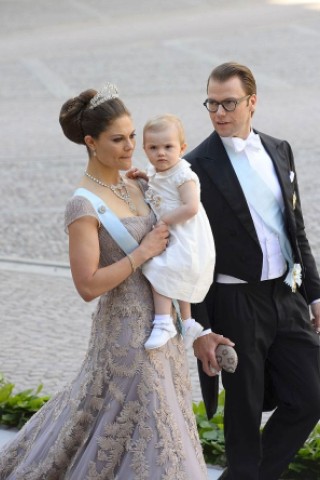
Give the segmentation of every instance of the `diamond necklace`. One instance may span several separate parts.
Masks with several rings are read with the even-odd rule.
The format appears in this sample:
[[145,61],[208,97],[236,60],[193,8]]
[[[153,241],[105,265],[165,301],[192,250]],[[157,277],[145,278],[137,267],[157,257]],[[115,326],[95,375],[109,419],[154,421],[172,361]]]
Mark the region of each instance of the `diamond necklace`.
[[84,173],[89,179],[102,186],[110,189],[116,196],[122,200],[128,205],[131,212],[137,215],[137,211],[136,207],[132,201],[128,191],[125,183],[122,177],[120,177],[120,181],[117,185],[103,183],[103,182],[89,174],[86,170]]

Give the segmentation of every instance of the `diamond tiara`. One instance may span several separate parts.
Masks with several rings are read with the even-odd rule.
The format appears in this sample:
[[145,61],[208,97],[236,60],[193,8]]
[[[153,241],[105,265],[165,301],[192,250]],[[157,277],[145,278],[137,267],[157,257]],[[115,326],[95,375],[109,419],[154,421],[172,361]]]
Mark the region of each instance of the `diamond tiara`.
[[101,104],[111,99],[120,97],[119,96],[117,87],[115,85],[108,82],[101,90],[96,93],[92,98],[89,103],[89,109],[93,109],[100,105]]

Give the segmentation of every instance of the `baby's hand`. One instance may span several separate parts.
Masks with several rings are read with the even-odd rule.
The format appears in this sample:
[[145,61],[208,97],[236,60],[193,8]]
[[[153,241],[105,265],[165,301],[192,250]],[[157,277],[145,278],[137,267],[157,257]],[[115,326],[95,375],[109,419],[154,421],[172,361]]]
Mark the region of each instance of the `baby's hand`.
[[167,226],[167,224],[164,220],[160,219],[159,219],[156,224],[155,226],[159,226],[163,225]]
[[147,181],[149,180],[147,175],[145,171],[141,170],[140,171],[137,167],[133,167],[126,172],[126,176],[131,179],[134,179],[141,178]]

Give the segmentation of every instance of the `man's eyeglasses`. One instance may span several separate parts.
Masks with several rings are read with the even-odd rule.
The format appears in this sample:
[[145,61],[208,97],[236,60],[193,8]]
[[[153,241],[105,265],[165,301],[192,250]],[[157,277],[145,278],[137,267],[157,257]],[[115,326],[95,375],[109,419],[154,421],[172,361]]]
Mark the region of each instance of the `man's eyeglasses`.
[[224,100],[221,102],[217,102],[216,100],[210,99],[206,99],[204,103],[203,104],[209,112],[216,113],[218,110],[220,105],[222,106],[224,110],[228,112],[232,112],[236,109],[237,105],[246,99],[250,99],[248,98],[251,97],[251,94],[245,96],[238,99],[232,99],[232,98]]

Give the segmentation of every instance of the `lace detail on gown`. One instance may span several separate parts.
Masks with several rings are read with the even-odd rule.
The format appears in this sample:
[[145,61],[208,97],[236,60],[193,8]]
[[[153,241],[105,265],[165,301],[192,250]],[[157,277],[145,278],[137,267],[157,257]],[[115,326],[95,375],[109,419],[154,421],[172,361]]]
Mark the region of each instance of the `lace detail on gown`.
[[[182,340],[177,336],[160,349],[147,352],[143,346],[150,333],[153,314],[153,305],[150,285],[139,269],[115,289],[101,296],[92,318],[92,328],[87,353],[76,377],[73,382],[55,395],[25,426],[13,441],[5,446],[0,457],[0,480],[151,480],[202,480],[207,478],[206,471],[191,405],[191,386],[187,368],[187,361]],[[102,226],[98,231],[101,249],[100,265],[105,266],[122,258],[124,254]],[[121,220],[138,242],[150,230],[155,220],[151,213],[144,217],[131,217]],[[66,213],[66,225],[84,215],[96,215],[89,203],[85,198],[74,197],[68,203]]]

